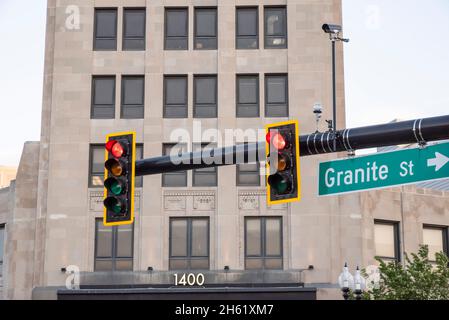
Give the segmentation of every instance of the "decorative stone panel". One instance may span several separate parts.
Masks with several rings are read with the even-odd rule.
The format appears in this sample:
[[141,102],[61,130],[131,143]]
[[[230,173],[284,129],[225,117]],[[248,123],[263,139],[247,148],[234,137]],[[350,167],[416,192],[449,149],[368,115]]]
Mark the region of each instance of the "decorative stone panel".
[[216,207],[216,195],[215,191],[168,191],[163,194],[164,207],[165,211],[181,211],[206,212],[215,211]]

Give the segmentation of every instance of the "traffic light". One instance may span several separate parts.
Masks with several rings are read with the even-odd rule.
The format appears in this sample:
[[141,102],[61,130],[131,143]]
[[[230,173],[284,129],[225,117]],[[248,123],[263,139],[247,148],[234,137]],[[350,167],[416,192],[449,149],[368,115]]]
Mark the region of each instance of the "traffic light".
[[134,220],[135,158],[135,132],[112,133],[106,137],[105,153],[104,196],[104,226],[110,226],[132,224]]
[[266,127],[267,175],[267,201],[269,205],[300,201],[300,177],[299,144],[299,138],[298,121],[290,121],[269,125]]

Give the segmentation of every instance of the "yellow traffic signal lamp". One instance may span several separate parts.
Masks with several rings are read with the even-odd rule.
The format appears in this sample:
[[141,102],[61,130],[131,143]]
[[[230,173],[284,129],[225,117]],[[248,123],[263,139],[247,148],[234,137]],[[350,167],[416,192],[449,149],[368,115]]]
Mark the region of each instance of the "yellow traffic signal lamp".
[[134,220],[134,208],[135,154],[135,132],[124,132],[122,133],[116,133],[108,135],[106,139],[105,152],[105,159],[104,204],[104,225],[109,226],[132,224]]
[[299,134],[297,121],[291,121],[268,125],[266,128],[267,173],[267,201],[269,205],[300,201],[300,173],[299,150]]

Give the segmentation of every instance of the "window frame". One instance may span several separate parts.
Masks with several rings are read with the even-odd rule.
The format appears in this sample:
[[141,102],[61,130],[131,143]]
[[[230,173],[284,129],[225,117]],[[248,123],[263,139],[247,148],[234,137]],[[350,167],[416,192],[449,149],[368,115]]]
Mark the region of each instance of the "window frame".
[[[95,7],[94,10],[94,21],[93,32],[94,30],[93,39],[93,51],[117,51],[118,33],[118,8],[116,7]],[[98,18],[96,13],[100,11],[114,11],[115,13],[115,38],[111,38],[107,37],[105,38],[101,38],[97,37],[97,24]],[[115,40],[115,47],[110,49],[98,49],[96,43],[97,39],[108,40]]]
[[[93,171],[92,173],[93,167],[93,156],[94,148],[100,148],[104,149],[106,145],[97,143],[91,143],[93,144],[89,144],[89,162],[88,181],[88,188],[102,188],[102,186],[100,185],[94,185],[93,186],[92,181]],[[102,172],[103,180],[104,182],[104,171]]]
[[[194,15],[193,13],[194,21],[194,43],[193,41],[194,50],[217,50],[218,48],[218,9],[217,7],[209,6],[197,6],[199,7],[194,7]],[[215,31],[215,37],[205,36],[198,36],[197,27],[198,29],[197,23],[198,19],[197,16],[197,12],[202,10],[206,11],[207,10],[214,10],[215,16],[215,27],[214,25]],[[215,39],[215,44],[216,44],[214,48],[197,48],[197,40],[200,39]]]
[[[196,119],[217,119],[218,117],[218,75],[216,74],[198,74],[193,76],[193,118]],[[201,104],[197,103],[196,98],[197,100],[197,89],[196,91],[197,85],[197,79],[215,79],[215,89],[214,87],[215,93],[214,91],[215,99],[215,104]],[[198,105],[199,106],[212,106],[215,105],[215,116],[211,117],[200,117],[196,114]]]
[[260,187],[262,178],[261,180],[260,169],[261,167],[260,162],[255,162],[257,163],[250,163],[252,164],[256,164],[257,166],[257,171],[247,171],[243,174],[249,175],[254,174],[257,172],[258,180],[258,184],[246,184],[241,182],[240,180],[240,176],[242,171],[240,170],[241,166],[241,164],[237,164],[236,169],[236,186],[239,187]]
[[[277,6],[272,6],[268,5],[263,7],[264,9],[264,49],[287,49],[288,47],[288,31],[287,6],[283,5]],[[284,15],[285,20],[284,22],[285,30],[285,34],[278,36],[271,36],[267,35],[267,10],[271,10],[269,9],[283,9],[285,14]],[[283,37],[285,40],[285,44],[282,46],[276,46],[268,45],[268,41],[266,40],[270,38],[271,37]]]
[[[108,227],[111,228],[112,235],[111,242],[112,240],[111,251],[111,257],[97,257],[98,249],[98,223],[102,223],[103,218],[95,218],[95,222],[94,255],[94,272],[121,272],[134,271],[134,252],[135,238],[134,240],[135,233],[134,222],[132,225],[131,239],[132,257],[117,257],[117,252],[118,244],[117,246],[118,238],[118,226]],[[132,266],[130,270],[116,270],[116,261],[131,261]],[[112,265],[112,270],[97,270],[97,260],[102,261],[111,261]]]
[[[284,270],[284,249],[283,240],[284,242],[283,225],[284,227],[283,217],[279,216],[244,216],[244,262],[245,270]],[[266,219],[275,219],[280,221],[280,243],[281,247],[279,256],[266,255]],[[247,228],[247,224],[249,220],[259,220],[261,229],[260,236],[260,244],[261,254],[260,256],[252,255],[247,255],[247,234],[248,236]],[[258,259],[262,260],[263,264],[263,269],[247,269],[247,260]],[[281,269],[266,268],[266,259],[281,259]]]
[[[177,6],[168,6],[164,7],[164,50],[170,51],[171,50],[179,51],[180,50],[189,50],[189,7]],[[184,37],[178,37],[168,36],[167,31],[168,24],[167,21],[167,15],[169,11],[185,11],[186,13],[186,36]],[[185,38],[186,43],[186,47],[184,48],[167,48],[167,39],[169,39],[170,38],[178,38],[183,39]]]
[[[235,23],[235,49],[238,50],[258,50],[260,47],[260,43],[259,24],[260,26],[259,17],[259,7],[257,6],[237,6],[235,12],[236,10]],[[256,35],[252,36],[241,36],[237,33],[239,33],[239,29],[238,18],[239,10],[245,10],[249,11],[250,10],[254,10],[256,13]],[[256,47],[254,48],[240,48],[238,44],[238,40],[243,38],[244,39],[252,39],[254,36],[256,40]]]
[[[146,86],[145,75],[122,75],[121,78],[121,84],[120,111],[120,119],[144,119],[145,117],[145,90]],[[125,92],[125,88],[124,84],[126,79],[142,79],[143,81],[142,96],[142,100],[143,102],[141,106],[143,110],[143,112],[142,117],[124,117],[124,110],[127,106],[132,107],[140,107],[140,105],[126,105],[124,104]]]
[[[400,230],[401,226],[399,221],[394,221],[378,219],[374,219],[374,229],[376,225],[384,225],[391,226],[393,227],[394,237],[394,247],[395,257],[389,257],[379,256],[375,255],[376,258],[387,261],[392,261],[398,263],[402,262],[401,251],[401,243]],[[376,240],[374,237],[374,248],[376,251]]]
[[[423,224],[422,228],[424,234],[424,229],[437,230],[438,230],[442,232],[442,237],[443,251],[449,258],[449,227],[447,226],[439,225],[427,224]],[[433,262],[437,261],[431,260],[429,257],[429,261]]]
[[[289,78],[288,73],[268,73],[264,75],[264,88],[265,92],[264,94],[265,102],[264,113],[266,118],[287,118],[290,116],[289,101]],[[268,79],[273,77],[284,77],[285,79],[285,95],[286,99],[285,104],[287,110],[287,114],[283,116],[272,116],[268,115],[268,111],[269,107],[272,107],[281,104],[272,104],[268,102]]]
[[[91,82],[91,106],[90,119],[93,120],[106,120],[115,119],[116,105],[117,104],[116,99],[117,79],[116,75],[92,75]],[[109,104],[107,105],[99,105],[95,104],[96,91],[95,88],[95,81],[98,79],[113,79],[113,94],[112,113],[113,117],[94,117],[94,110],[96,106],[109,106]]]
[[[201,270],[207,271],[210,270],[210,264],[211,260],[210,258],[211,254],[210,250],[211,246],[210,243],[211,239],[210,232],[210,217],[206,216],[203,217],[199,216],[192,217],[170,217],[169,220],[169,271],[196,270],[194,271]],[[207,229],[208,233],[207,242],[207,248],[208,256],[196,256],[192,257],[192,220],[203,220],[207,221]],[[186,256],[172,256],[173,239],[172,234],[173,234],[172,227],[172,221],[176,221],[176,220],[181,221],[183,220],[187,221],[187,230],[186,252],[187,252]],[[207,258],[208,262],[208,269],[192,269],[191,264],[192,260],[202,260]],[[188,269],[175,269],[171,268],[171,260],[187,260]]]
[[[187,74],[172,74],[168,75],[164,75],[163,78],[163,119],[186,119],[190,116],[188,111],[189,107],[189,100],[188,102],[189,96],[189,79]],[[175,78],[181,78],[185,79],[186,86],[185,97],[185,116],[181,117],[168,117],[166,111],[168,105],[167,104],[167,80],[169,79],[173,79]],[[178,105],[169,105],[172,106],[180,106]]]
[[[260,118],[261,115],[260,110],[260,78],[259,74],[236,74],[236,118],[243,119]],[[257,116],[251,117],[246,117],[239,115],[239,107],[242,106],[253,106],[253,104],[251,104],[239,103],[240,93],[240,85],[239,80],[242,78],[256,78],[257,88],[256,87],[257,105]]]
[[[145,51],[146,49],[146,35],[147,11],[146,7],[124,7],[123,10],[122,32],[122,51]],[[125,37],[126,25],[126,12],[128,11],[143,11],[144,13],[144,32],[143,37]],[[126,40],[143,40],[143,49],[130,49],[126,48],[125,43]]]
[[[161,186],[163,188],[184,188],[188,186],[188,172],[186,171],[178,171],[180,172],[162,173]],[[180,186],[169,186],[164,183],[165,182],[164,177],[165,179],[166,175],[179,175],[179,176],[183,175],[184,177],[184,185]],[[162,146],[162,155],[164,156],[168,156],[165,151],[167,150],[165,148],[170,146],[171,147],[175,146],[179,143],[163,143]],[[187,144],[185,144],[185,148],[187,151]]]

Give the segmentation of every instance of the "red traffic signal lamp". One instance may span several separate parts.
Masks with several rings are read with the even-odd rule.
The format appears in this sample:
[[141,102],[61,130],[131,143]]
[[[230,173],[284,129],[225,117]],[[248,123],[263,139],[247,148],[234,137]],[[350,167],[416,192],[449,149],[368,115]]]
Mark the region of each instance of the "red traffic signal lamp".
[[134,219],[135,157],[135,132],[125,132],[123,133],[116,133],[108,135],[106,139],[105,152],[105,158],[104,205],[104,225],[109,226],[132,224]]
[[299,133],[297,120],[269,125],[266,127],[267,175],[267,201],[269,205],[300,201],[300,172],[299,149]]

